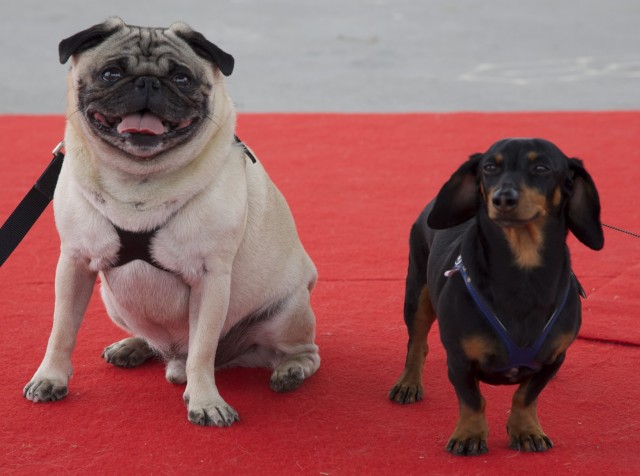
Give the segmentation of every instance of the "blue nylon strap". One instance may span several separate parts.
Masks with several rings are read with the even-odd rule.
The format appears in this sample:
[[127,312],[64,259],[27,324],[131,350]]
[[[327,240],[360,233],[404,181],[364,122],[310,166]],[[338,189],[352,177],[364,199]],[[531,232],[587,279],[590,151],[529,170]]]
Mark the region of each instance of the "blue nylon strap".
[[[568,297],[571,285],[571,279],[569,279],[561,301],[559,305],[549,319],[538,338],[530,347],[523,348],[514,343],[503,324],[474,287],[463,263],[461,255],[456,260],[452,271],[458,271],[463,279],[469,293],[486,322],[490,325],[499,337],[505,347],[508,357],[508,364],[504,367],[500,369],[496,369],[497,373],[509,370],[513,368],[525,367],[534,370],[538,370],[542,365],[534,359],[545,342],[555,322],[559,316],[565,305]],[[451,274],[444,273],[448,276]]]

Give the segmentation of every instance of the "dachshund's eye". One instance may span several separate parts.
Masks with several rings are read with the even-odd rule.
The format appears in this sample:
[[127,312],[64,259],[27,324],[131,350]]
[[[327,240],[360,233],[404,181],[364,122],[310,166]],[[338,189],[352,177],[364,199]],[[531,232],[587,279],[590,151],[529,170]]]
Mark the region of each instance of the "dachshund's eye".
[[547,165],[543,164],[535,164],[533,167],[533,172],[539,175],[546,175],[550,173],[551,172],[551,168]]
[[488,163],[483,166],[483,171],[487,174],[494,174],[498,172],[499,172],[499,167],[497,164],[493,163]]
[[124,75],[123,71],[118,68],[114,67],[110,67],[102,71],[101,76],[102,80],[108,83],[113,83],[121,79]]

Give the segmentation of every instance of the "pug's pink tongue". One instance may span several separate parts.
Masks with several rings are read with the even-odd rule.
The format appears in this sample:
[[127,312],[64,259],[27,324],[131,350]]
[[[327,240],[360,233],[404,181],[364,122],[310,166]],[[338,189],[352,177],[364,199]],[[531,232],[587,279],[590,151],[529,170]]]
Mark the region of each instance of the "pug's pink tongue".
[[134,113],[123,117],[117,128],[117,132],[122,133],[146,134],[153,135],[160,135],[164,133],[165,129],[161,119],[153,114],[148,112],[142,113]]

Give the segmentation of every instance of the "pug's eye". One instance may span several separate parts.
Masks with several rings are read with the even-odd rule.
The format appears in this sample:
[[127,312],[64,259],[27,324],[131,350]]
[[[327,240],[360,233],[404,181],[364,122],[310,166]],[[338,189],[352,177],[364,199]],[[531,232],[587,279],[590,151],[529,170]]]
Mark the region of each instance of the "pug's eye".
[[106,69],[101,73],[102,80],[108,83],[112,83],[117,81],[121,79],[124,75],[123,71],[115,67],[110,67]]
[[177,73],[172,78],[174,83],[180,88],[186,88],[190,86],[191,84],[191,79],[187,74],[183,73]]

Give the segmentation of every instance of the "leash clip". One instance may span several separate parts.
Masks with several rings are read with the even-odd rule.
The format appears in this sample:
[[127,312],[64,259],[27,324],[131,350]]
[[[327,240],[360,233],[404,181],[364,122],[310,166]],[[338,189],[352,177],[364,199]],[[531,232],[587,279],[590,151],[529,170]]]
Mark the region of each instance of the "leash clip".
[[64,147],[64,140],[61,140],[58,145],[53,149],[52,153],[55,157]]
[[64,141],[61,141],[52,151],[54,157],[41,176],[35,183],[34,188],[43,195],[50,201],[52,200],[64,158],[64,155],[61,151],[64,146]]
[[448,278],[457,273],[461,269],[462,265],[462,259],[461,255],[458,255],[454,264],[453,268],[444,272],[444,276]]

